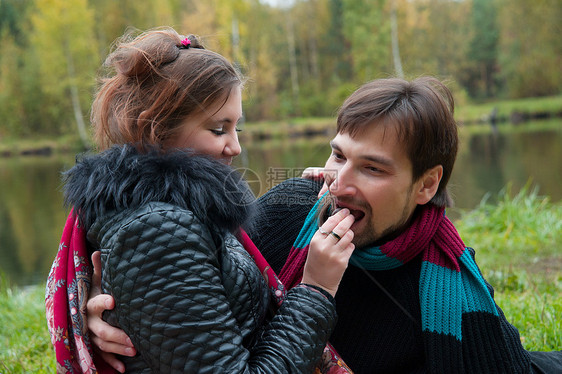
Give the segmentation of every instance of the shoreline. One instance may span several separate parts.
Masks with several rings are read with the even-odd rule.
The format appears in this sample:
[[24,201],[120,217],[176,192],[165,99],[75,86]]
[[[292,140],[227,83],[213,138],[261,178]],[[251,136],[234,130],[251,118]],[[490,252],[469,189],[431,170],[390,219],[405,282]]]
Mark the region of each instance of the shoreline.
[[[246,123],[242,125],[243,131],[239,134],[240,142],[263,141],[286,139],[310,139],[320,136],[334,136],[336,118],[297,118],[286,121],[270,121]],[[64,135],[57,139],[12,139],[3,143],[0,140],[0,158],[35,156],[50,156],[58,154],[78,153],[88,151],[93,149],[83,146],[77,135]],[[504,125],[520,126],[530,121],[541,121],[562,118],[562,110],[550,112],[542,111],[533,112],[513,111],[509,114],[496,115],[493,119],[488,116],[482,116],[478,119],[463,120],[457,119],[460,128],[475,128],[479,126],[492,130]]]

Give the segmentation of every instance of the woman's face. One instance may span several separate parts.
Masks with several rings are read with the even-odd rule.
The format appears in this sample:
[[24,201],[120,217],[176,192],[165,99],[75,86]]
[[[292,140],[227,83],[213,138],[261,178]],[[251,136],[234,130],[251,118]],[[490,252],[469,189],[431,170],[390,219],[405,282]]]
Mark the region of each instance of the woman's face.
[[220,100],[202,112],[185,119],[181,125],[181,129],[176,138],[170,141],[169,146],[179,148],[190,148],[198,153],[209,155],[217,159],[226,164],[230,165],[234,157],[241,153],[241,149],[237,134],[237,126],[242,117],[242,100],[241,87],[237,86],[232,89],[226,102],[222,105],[223,101]]

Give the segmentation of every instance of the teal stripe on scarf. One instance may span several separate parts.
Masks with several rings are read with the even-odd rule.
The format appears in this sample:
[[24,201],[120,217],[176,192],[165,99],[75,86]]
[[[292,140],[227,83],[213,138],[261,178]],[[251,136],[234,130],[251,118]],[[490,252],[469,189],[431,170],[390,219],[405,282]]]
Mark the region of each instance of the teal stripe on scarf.
[[466,248],[460,258],[461,263],[466,267],[467,271],[461,271],[464,294],[464,300],[467,306],[463,307],[463,312],[472,312],[483,311],[494,315],[499,316],[496,305],[484,280],[473,258]]
[[306,218],[302,228],[293,245],[294,248],[298,248],[302,249],[308,246],[313,236],[318,229],[318,213],[321,206],[321,202],[327,194],[327,191],[315,204],[308,214]]
[[[387,255],[389,252],[402,259],[413,259],[422,254],[419,288],[422,328],[427,362],[437,372],[441,372],[440,367],[446,367],[448,372],[461,371],[464,355],[476,348],[480,349],[493,350],[497,343],[496,336],[501,333],[498,311],[486,284],[470,252],[465,246],[453,225],[445,215],[443,208],[428,205],[421,206],[411,226],[395,239],[378,247],[356,249],[349,263],[367,270],[388,270],[402,265],[403,260]],[[318,228],[318,216],[324,196],[311,209],[292,249],[306,249]],[[466,328],[469,336],[464,340],[478,337],[478,341],[463,343],[463,316],[471,312],[486,313],[494,318],[492,325],[471,326],[468,318]],[[454,337],[459,343],[457,347],[448,346],[446,340],[442,340],[438,337]],[[471,333],[483,330],[487,330],[486,338]],[[306,259],[301,257],[302,265]]]
[[462,314],[472,312],[486,312],[498,316],[496,306],[474,261],[469,251],[465,249],[460,258],[461,268],[459,272],[425,261],[422,264],[420,279],[420,303],[422,314],[422,330],[451,335],[462,341]]
[[432,332],[451,335],[460,341],[462,338],[462,295],[461,276],[459,272],[426,261],[422,261],[419,286],[420,290],[420,302],[422,321],[422,330]]
[[386,270],[396,268],[404,264],[401,261],[395,258],[389,257],[380,250],[380,247],[375,247],[358,249],[354,251],[350,259],[350,263],[356,266],[369,270]]

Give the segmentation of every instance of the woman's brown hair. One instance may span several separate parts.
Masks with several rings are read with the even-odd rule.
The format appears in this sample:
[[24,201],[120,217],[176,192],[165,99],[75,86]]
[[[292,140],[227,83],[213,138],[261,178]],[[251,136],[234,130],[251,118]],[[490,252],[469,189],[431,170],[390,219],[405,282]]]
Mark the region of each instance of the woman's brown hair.
[[229,61],[219,54],[205,49],[195,35],[186,36],[190,43],[182,42],[185,38],[169,27],[146,31],[134,38],[129,32],[119,39],[106,59],[104,65],[109,71],[109,75],[100,79],[100,87],[92,104],[91,119],[94,130],[94,138],[99,148],[104,149],[116,144],[163,145],[165,141],[177,133],[179,126],[186,117],[200,113],[221,100],[227,100],[232,88],[244,84],[240,74]]

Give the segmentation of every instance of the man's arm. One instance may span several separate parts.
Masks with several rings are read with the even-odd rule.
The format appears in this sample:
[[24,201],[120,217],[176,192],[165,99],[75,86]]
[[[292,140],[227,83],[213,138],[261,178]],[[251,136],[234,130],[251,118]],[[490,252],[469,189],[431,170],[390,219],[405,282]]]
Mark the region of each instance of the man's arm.
[[290,250],[310,210],[317,201],[318,192],[322,186],[322,180],[312,180],[300,178],[292,178],[281,183],[271,189],[257,200],[257,207],[255,216],[251,223],[251,227],[245,228],[248,234],[276,273],[280,271],[285,263]]

